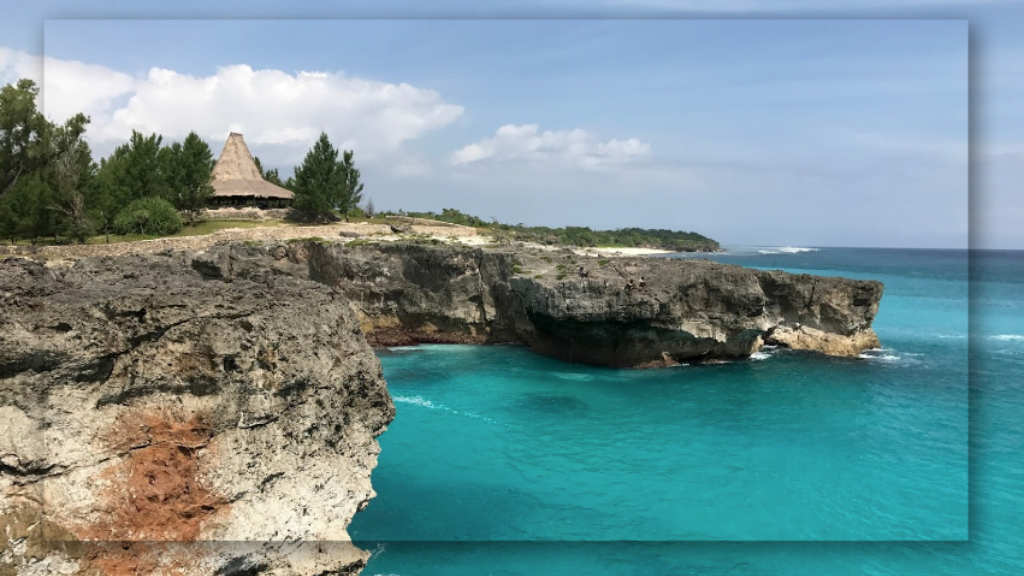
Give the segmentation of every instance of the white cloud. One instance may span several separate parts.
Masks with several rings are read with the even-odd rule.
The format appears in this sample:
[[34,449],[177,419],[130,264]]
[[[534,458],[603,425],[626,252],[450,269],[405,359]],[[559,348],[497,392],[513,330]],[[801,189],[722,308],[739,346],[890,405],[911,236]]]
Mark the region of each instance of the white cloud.
[[28,78],[40,83],[42,79],[42,59],[37,56],[33,56],[23,52],[0,46],[0,86],[15,82],[22,78]]
[[512,160],[525,161],[537,164],[544,163],[581,168],[596,168],[630,162],[648,155],[651,146],[634,138],[601,142],[593,133],[580,129],[537,132],[539,127],[535,124],[517,126],[510,124],[499,127],[494,136],[466,146],[454,152],[451,157],[452,164],[461,165],[484,161],[505,161]]
[[129,93],[134,89],[136,81],[132,76],[101,66],[85,64],[81,62],[36,56],[7,48],[0,48],[0,84],[12,83],[22,78],[33,79],[40,87],[42,111],[52,120],[61,122],[79,112],[92,116],[95,124],[105,114],[109,115],[111,103],[118,97]]
[[43,107],[47,115],[58,122],[81,110],[93,118],[87,136],[97,151],[107,152],[130,136],[131,130],[162,134],[166,141],[179,140],[193,130],[209,141],[222,143],[230,131],[241,132],[255,154],[264,148],[269,165],[283,166],[299,161],[322,131],[326,131],[337,148],[356,149],[363,160],[386,160],[393,162],[404,157],[402,144],[453,123],[463,112],[463,107],[445,102],[437,92],[403,83],[397,84],[351,77],[339,72],[256,70],[245,64],[222,67],[209,76],[193,76],[155,67],[142,77],[135,77],[101,66],[48,58],[42,68],[40,57],[0,47],[0,81],[7,83],[22,77],[43,78]]
[[110,123],[100,131],[100,138],[125,139],[132,129],[161,133],[172,138],[184,137],[190,129],[207,138],[222,140],[230,130],[242,132],[250,144],[295,144],[306,148],[325,130],[339,147],[354,148],[371,155],[395,151],[405,142],[419,137],[432,130],[448,125],[462,114],[463,107],[445,103],[436,92],[404,84],[393,84],[350,77],[341,73],[303,72],[292,74],[277,70],[254,70],[245,64],[220,68],[214,76],[196,77],[162,69],[152,69],[126,104],[114,112]]

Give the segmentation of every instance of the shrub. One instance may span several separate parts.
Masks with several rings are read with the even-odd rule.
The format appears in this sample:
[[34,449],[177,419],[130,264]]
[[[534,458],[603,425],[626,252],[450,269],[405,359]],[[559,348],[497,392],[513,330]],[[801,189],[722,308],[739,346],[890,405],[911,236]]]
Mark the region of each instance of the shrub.
[[158,236],[171,235],[181,231],[184,226],[183,220],[173,205],[164,199],[153,197],[146,197],[131,202],[120,211],[114,221],[114,229],[119,234],[125,235],[132,234],[153,235]]

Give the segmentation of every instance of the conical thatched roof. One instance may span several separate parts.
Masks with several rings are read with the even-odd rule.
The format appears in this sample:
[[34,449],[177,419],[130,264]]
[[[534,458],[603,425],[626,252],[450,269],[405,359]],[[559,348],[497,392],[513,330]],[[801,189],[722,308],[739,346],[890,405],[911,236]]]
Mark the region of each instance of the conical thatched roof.
[[215,197],[246,196],[253,196],[259,198],[272,198],[293,199],[293,192],[265,181],[255,163],[243,139],[242,134],[231,132],[212,173],[212,183]]

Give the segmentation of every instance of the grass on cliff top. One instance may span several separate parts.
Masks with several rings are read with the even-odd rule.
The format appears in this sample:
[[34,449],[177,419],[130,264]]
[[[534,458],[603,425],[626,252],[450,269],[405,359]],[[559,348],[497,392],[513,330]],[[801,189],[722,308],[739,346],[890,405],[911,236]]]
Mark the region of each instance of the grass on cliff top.
[[455,209],[445,208],[440,214],[432,212],[400,212],[396,215],[434,220],[475,227],[479,233],[515,241],[532,242],[553,245],[584,247],[605,247],[624,248],[635,247],[661,249],[677,251],[717,250],[721,247],[717,241],[697,233],[659,229],[626,228],[614,230],[593,230],[588,227],[570,226],[559,228],[552,228],[544,226],[527,226],[521,223],[515,225],[486,221],[478,217],[463,213]]

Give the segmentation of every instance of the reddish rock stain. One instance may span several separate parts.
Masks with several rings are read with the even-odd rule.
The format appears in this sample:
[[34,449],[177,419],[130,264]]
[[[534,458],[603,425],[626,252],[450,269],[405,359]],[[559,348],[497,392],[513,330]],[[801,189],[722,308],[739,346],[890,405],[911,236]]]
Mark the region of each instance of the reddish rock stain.
[[200,479],[198,456],[213,436],[213,428],[204,414],[179,415],[166,411],[148,409],[129,412],[122,416],[103,437],[111,448],[124,456],[122,461],[100,473],[111,484],[100,496],[103,514],[101,520],[76,530],[76,536],[90,542],[89,564],[108,576],[134,576],[144,574],[186,574],[184,564],[193,564],[197,558],[188,559],[186,555],[168,565],[169,544],[173,542],[192,542],[198,539],[204,522],[226,512],[229,506],[225,500],[204,486]]

